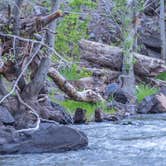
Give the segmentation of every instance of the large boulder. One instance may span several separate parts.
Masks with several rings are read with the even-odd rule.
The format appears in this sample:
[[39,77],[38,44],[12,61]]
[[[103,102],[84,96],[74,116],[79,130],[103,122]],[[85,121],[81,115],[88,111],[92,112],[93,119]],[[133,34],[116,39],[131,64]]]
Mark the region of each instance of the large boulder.
[[15,120],[14,119],[13,117],[6,107],[0,106],[0,122],[7,125],[8,124],[13,124]]
[[88,139],[86,135],[82,132],[72,128],[64,126],[57,126],[53,124],[49,123],[42,123],[37,131],[29,133],[18,133],[12,128],[1,127],[0,130],[0,154],[14,154],[35,153],[39,153],[58,152],[62,152],[70,150],[74,150],[85,147],[88,143]]
[[138,113],[145,113],[143,114],[148,113],[166,113],[166,91],[164,87],[160,92],[154,95],[152,95],[147,97],[139,104],[138,109]]

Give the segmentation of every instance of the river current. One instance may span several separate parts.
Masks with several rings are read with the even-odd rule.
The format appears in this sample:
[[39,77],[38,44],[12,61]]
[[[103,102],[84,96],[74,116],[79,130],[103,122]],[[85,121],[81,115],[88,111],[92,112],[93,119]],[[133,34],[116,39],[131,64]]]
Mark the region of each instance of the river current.
[[87,148],[81,150],[75,151],[70,151],[65,153],[61,153],[53,154],[55,153],[45,154],[37,154],[15,155],[10,155],[0,156],[0,166],[166,166],[166,114],[155,114],[151,115],[137,115],[130,118],[125,119],[119,123],[91,123],[87,125],[83,125],[71,126],[72,127],[77,128],[85,132],[89,139],[89,144]]

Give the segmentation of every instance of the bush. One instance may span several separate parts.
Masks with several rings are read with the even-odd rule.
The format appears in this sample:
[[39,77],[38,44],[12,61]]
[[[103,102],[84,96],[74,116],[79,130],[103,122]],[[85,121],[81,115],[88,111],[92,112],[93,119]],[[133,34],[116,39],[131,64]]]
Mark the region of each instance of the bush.
[[157,93],[158,89],[157,88],[153,88],[147,85],[141,84],[139,86],[138,84],[137,91],[137,99],[139,103],[146,97],[154,94]]
[[77,80],[81,78],[88,77],[92,76],[92,73],[88,71],[84,68],[81,68],[81,69],[77,66],[79,65],[74,64],[70,67],[66,67],[61,69],[60,72],[67,80]]
[[165,81],[166,81],[166,72],[164,72],[160,74],[155,78]]
[[94,114],[95,109],[100,108],[105,112],[108,113],[112,114],[116,112],[115,111],[114,109],[108,109],[105,102],[101,102],[94,104],[92,103],[82,102],[71,100],[65,100],[65,101],[58,103],[67,109],[70,113],[74,113],[77,108],[81,108],[86,110],[87,111],[86,114],[88,120],[90,120]]
[[[96,4],[96,3],[91,1],[91,0],[73,0],[69,2],[69,6],[71,7],[71,13],[68,13],[70,14],[64,16],[64,17],[59,23],[56,30],[57,34],[56,36],[55,47],[57,51],[62,53],[65,55],[72,57],[79,57],[79,50],[78,41],[83,38],[88,38],[88,25],[90,21],[90,16],[86,16],[86,17],[80,19],[80,15],[79,12],[83,12],[81,10],[81,6],[86,6],[84,7],[90,8],[94,7]],[[78,15],[77,13],[78,11]]]

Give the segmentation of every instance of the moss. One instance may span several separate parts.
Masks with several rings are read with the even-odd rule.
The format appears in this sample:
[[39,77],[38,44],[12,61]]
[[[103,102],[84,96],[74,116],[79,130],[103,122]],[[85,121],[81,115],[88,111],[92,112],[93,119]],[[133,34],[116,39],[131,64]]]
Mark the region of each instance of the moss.
[[136,96],[137,94],[137,99],[139,103],[146,97],[154,94],[157,93],[158,89],[153,87],[148,86],[148,85],[141,84],[140,85],[139,84],[137,88],[137,92]]

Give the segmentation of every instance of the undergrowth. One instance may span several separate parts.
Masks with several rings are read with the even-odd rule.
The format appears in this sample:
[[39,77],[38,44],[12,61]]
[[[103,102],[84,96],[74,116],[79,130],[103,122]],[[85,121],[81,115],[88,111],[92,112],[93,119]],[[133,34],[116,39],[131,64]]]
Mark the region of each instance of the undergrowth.
[[90,15],[85,15],[82,17],[80,13],[83,13],[82,8],[83,7],[89,9],[96,7],[97,3],[92,1],[93,0],[72,0],[70,1],[69,1],[68,5],[71,10],[71,12],[64,16],[62,20],[60,20],[57,26],[56,32],[57,32],[56,38],[55,45],[56,50],[62,54],[72,57],[77,58],[79,58],[79,50],[78,41],[83,38],[88,38],[88,25],[90,21],[91,18]]
[[62,102],[59,102],[59,104],[67,109],[68,112],[69,110],[69,112],[74,114],[74,113],[77,108],[81,108],[86,110],[86,116],[88,120],[92,119],[92,118],[94,114],[95,109],[100,108],[106,113],[112,114],[116,112],[115,111],[114,109],[108,109],[105,102],[99,102],[95,104],[94,103],[82,102],[71,100],[66,100]]
[[71,65],[73,66],[67,67],[60,69],[60,73],[68,80],[77,80],[81,78],[88,77],[92,76],[92,73],[85,68],[79,68],[79,66],[75,64]]
[[165,81],[166,81],[166,72],[164,72],[160,74],[155,78]]
[[138,102],[140,103],[145,97],[155,94],[158,90],[157,88],[151,87],[147,85],[141,84],[139,86],[138,84],[136,91],[137,89],[137,94],[136,92]]

